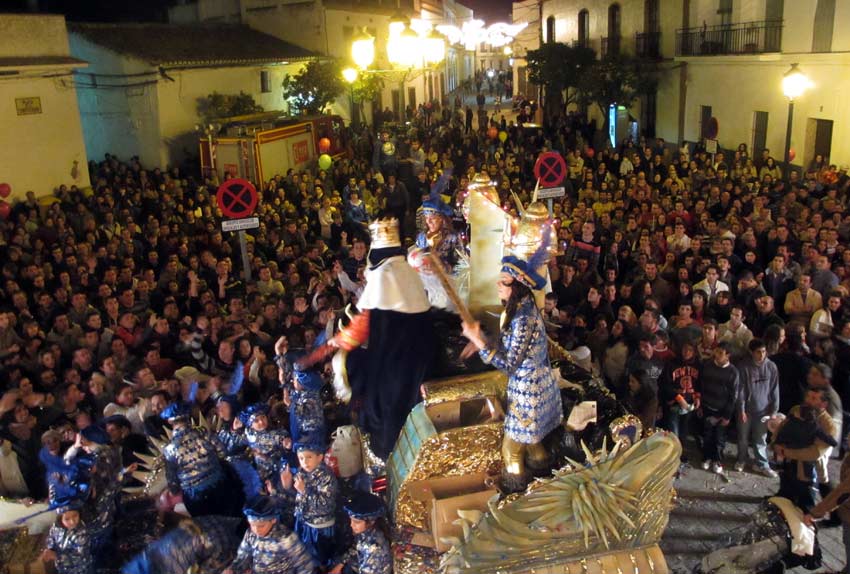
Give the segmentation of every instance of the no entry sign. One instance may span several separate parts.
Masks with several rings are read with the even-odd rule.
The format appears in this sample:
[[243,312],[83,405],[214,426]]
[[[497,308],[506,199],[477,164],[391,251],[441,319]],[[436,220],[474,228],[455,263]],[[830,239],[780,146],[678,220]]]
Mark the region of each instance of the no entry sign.
[[564,159],[558,152],[547,152],[540,155],[534,166],[534,176],[539,179],[541,187],[546,188],[558,187],[566,177],[567,173],[567,167]]
[[252,214],[258,203],[258,195],[256,190],[252,183],[243,179],[230,179],[223,183],[218,189],[216,195],[217,204],[225,216],[233,218],[243,218]]

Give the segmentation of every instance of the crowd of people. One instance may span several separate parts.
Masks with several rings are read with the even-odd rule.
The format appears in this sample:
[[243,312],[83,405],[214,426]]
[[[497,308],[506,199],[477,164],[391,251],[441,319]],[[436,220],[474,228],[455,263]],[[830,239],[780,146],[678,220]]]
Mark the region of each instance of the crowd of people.
[[[346,419],[328,391],[329,364],[300,372],[292,362],[322,344],[338,313],[363,294],[369,245],[368,220],[384,213],[398,217],[408,246],[424,223],[416,215],[440,175],[451,173],[441,190],[454,201],[453,225],[463,234],[462,201],[474,173],[488,173],[506,210],[518,213],[511,191],[527,206],[536,184],[532,168],[540,152],[556,149],[567,159],[566,197],[554,201],[552,216],[558,239],[543,314],[547,333],[568,349],[588,348],[594,368],[647,429],[658,426],[679,434],[688,457],[694,437],[704,469],[724,473],[728,429],[737,429],[735,468],[781,477],[780,492],[808,511],[830,489],[826,462],[842,448],[843,403],[850,404],[850,216],[846,209],[850,179],[846,171],[821,162],[803,170],[780,168],[767,149],[751,158],[746,145],[711,156],[698,145],[669,146],[661,139],[628,140],[614,149],[593,150],[593,126],[574,113],[553,120],[548,128],[526,127],[485,111],[476,129],[450,112],[377,135],[365,127],[348,135],[351,153],[328,170],[289,171],[261,184],[260,226],[247,243],[251,278],[242,277],[237,245],[222,231],[214,196],[218,181],[109,156],[90,165],[92,191],[62,186],[45,202],[29,191],[0,225],[0,441],[0,495],[48,499],[61,512],[49,551],[63,572],[87,572],[91,565],[68,554],[88,543],[95,558],[109,543],[123,485],[129,484],[147,437],[164,438],[166,425],[192,449],[167,449],[169,492],[179,493],[193,516],[221,513],[235,501],[220,489],[234,479],[219,461],[241,451],[262,480],[261,494],[244,511],[250,525],[231,571],[279,572],[271,565],[283,555],[292,572],[341,571],[360,562],[360,572],[388,572],[388,545],[380,527],[381,503],[365,494],[345,503],[323,458],[331,430]],[[83,503],[64,492],[74,484],[73,460],[89,457],[91,496]],[[336,508],[349,510],[356,546],[342,548],[333,529]],[[224,422],[223,433],[209,437],[185,424],[198,411]],[[187,452],[209,472],[200,477],[179,470]]]

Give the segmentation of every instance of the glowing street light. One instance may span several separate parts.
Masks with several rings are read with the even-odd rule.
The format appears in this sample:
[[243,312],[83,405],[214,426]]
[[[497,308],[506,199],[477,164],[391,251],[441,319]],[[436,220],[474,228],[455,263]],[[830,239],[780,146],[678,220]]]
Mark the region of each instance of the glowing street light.
[[808,77],[803,74],[799,69],[797,63],[793,63],[788,71],[784,75],[782,81],[782,88],[784,96],[792,101],[801,96],[812,84]]
[[359,68],[365,70],[374,62],[375,56],[375,38],[364,31],[353,39],[351,51],[352,59]]
[[356,81],[359,75],[357,69],[350,67],[343,70],[342,73],[343,77],[347,83],[352,84]]
[[812,82],[799,69],[797,63],[793,63],[790,68],[784,75],[782,81],[782,87],[783,93],[789,102],[785,144],[783,157],[786,165],[787,170],[791,164],[790,152],[794,107],[794,101],[801,96],[808,89],[812,86]]

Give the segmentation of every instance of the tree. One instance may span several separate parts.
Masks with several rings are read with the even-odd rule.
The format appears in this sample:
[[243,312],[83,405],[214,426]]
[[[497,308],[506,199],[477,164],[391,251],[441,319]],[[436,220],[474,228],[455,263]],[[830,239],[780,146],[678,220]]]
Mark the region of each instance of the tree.
[[546,42],[537,50],[529,51],[526,58],[529,81],[544,88],[544,118],[548,119],[556,117],[563,112],[565,104],[574,100],[575,92],[569,93],[570,88],[577,88],[579,80],[595,62],[595,54],[593,50],[587,47],[579,46],[573,46],[557,42]]
[[603,134],[608,134],[610,125],[608,110],[611,105],[621,105],[629,108],[638,97],[656,92],[659,72],[657,64],[645,60],[621,56],[612,56],[597,62],[584,72],[578,82],[578,98],[581,103],[589,105],[597,105],[604,120]]
[[299,73],[293,76],[288,74],[283,79],[283,97],[288,100],[294,111],[301,114],[321,114],[327,106],[345,91],[346,87],[342,77],[339,63],[334,60],[321,61],[313,60],[308,63]]
[[352,112],[352,123],[358,126],[363,103],[374,101],[378,95],[384,89],[384,80],[379,74],[361,73],[351,86]]
[[205,121],[255,113],[264,111],[262,106],[257,105],[253,97],[249,94],[240,91],[238,95],[219,94],[218,92],[214,92],[204,98],[200,98],[197,105],[198,109],[198,113]]

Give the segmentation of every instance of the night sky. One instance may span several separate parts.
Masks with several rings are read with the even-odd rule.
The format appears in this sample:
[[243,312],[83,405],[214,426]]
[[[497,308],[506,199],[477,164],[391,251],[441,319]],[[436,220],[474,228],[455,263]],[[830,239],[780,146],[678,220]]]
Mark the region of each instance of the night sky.
[[461,4],[473,9],[475,18],[484,20],[488,25],[497,22],[510,22],[512,1],[510,0],[460,0]]
[[[174,0],[119,1],[111,0],[35,0],[40,12],[64,14],[70,21],[165,21],[167,17],[167,8]],[[461,0],[462,4],[473,9],[476,18],[484,20],[488,25],[495,22],[510,22],[512,0]],[[0,11],[19,12],[27,11],[34,0],[0,0]]]

